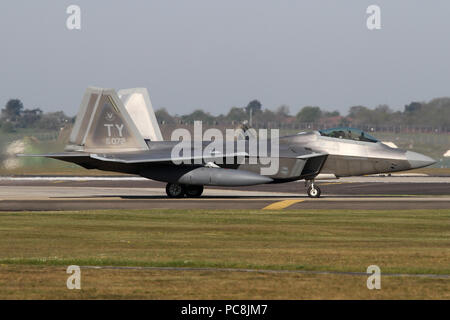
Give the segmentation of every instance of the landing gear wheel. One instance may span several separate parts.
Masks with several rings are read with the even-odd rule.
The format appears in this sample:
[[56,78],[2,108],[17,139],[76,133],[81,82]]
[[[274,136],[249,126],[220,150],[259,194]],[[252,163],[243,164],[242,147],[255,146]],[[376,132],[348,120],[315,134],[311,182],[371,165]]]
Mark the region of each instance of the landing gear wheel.
[[184,186],[180,184],[168,183],[166,186],[166,192],[169,198],[180,198],[184,197],[185,193],[185,188]]
[[185,189],[185,193],[187,197],[192,198],[200,197],[203,191],[203,186],[192,185],[188,185]]
[[314,198],[319,198],[321,194],[321,192],[320,188],[314,185],[310,185],[307,190],[307,193],[309,197]]

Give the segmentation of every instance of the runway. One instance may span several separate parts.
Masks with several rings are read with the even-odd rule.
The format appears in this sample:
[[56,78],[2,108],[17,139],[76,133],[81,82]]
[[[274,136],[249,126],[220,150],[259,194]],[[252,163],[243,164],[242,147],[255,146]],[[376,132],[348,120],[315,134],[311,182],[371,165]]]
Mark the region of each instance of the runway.
[[165,194],[165,184],[136,177],[0,177],[0,211],[49,210],[132,209],[252,209],[279,210],[302,209],[390,209],[395,210],[418,209],[450,209],[450,177],[366,177],[346,178],[318,182],[324,196],[316,200],[306,197],[304,182],[296,182],[248,187],[231,188],[205,187],[204,195],[197,199],[168,199]]

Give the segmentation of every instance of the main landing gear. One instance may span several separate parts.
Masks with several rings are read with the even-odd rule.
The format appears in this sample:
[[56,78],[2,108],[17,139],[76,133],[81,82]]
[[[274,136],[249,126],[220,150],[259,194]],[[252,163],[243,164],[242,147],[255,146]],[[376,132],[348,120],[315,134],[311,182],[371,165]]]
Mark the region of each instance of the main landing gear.
[[309,184],[308,188],[307,189],[307,193],[309,197],[314,198],[319,198],[321,194],[321,191],[319,187],[315,185],[314,180],[309,180],[304,182],[306,183],[304,184]]
[[166,192],[169,198],[182,198],[185,196],[191,198],[193,198],[200,197],[203,191],[203,186],[193,185],[187,185],[172,183],[168,183],[166,186]]

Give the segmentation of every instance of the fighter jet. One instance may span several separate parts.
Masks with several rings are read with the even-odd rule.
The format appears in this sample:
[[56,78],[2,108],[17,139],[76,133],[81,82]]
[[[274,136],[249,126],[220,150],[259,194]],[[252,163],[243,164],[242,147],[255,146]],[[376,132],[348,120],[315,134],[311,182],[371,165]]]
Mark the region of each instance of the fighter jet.
[[[207,155],[194,152],[183,152],[174,157],[174,149],[181,141],[164,141],[146,89],[133,89],[121,90],[117,93],[112,89],[90,87],[86,90],[65,152],[46,154],[20,156],[41,156],[74,163],[87,169],[97,169],[132,174],[167,183],[166,192],[170,198],[200,197],[205,186],[246,186],[264,184],[276,184],[304,179],[308,197],[319,198],[322,190],[314,183],[319,175],[332,175],[337,178],[342,177],[396,172],[433,165],[436,160],[418,153],[389,147],[370,135],[360,130],[351,128],[336,128],[318,131],[304,132],[279,138],[276,151],[278,163],[277,171],[267,174],[261,173],[268,160],[251,154],[249,141],[232,141],[234,147],[225,151],[212,150]],[[183,142],[189,151],[196,144],[205,147],[210,141],[194,141]],[[268,146],[272,146],[271,141],[266,141]],[[236,148],[239,143],[244,149]]]

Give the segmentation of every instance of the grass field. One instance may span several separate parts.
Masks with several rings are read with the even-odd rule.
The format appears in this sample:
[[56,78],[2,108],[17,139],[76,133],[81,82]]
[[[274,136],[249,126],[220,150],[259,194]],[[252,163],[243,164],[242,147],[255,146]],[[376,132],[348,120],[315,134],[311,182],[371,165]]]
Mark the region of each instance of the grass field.
[[[217,210],[211,211],[187,210],[41,212],[0,212],[0,298],[140,298],[163,299],[253,299],[351,298],[450,299],[450,278],[427,278],[410,275],[425,274],[450,275],[450,210],[425,211],[330,210],[244,211]],[[367,290],[366,275],[285,273],[262,273],[230,271],[215,271],[214,268],[246,268],[262,270],[279,270],[365,272],[368,265],[378,265],[382,272],[382,290]],[[65,268],[72,264],[84,266],[189,267],[211,268],[204,270],[92,269],[82,269],[82,290],[67,290]],[[402,273],[410,276],[383,276],[388,273]]]

